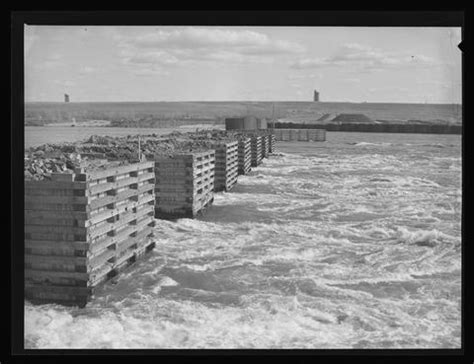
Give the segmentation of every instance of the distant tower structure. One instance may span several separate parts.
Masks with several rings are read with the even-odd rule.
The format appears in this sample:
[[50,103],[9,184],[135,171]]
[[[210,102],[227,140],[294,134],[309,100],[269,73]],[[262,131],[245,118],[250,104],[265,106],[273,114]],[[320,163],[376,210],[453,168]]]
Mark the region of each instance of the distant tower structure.
[[64,94],[64,102],[68,103],[70,100],[69,99],[69,95],[68,94]]
[[319,102],[319,92],[316,90],[314,90],[314,94],[313,99],[314,102]]

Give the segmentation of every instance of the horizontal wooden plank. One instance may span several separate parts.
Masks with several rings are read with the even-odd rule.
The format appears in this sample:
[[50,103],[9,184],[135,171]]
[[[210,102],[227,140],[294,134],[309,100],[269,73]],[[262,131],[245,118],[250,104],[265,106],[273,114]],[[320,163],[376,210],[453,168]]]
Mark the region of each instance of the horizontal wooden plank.
[[38,285],[25,282],[25,289],[31,292],[44,293],[46,294],[51,293],[57,293],[73,295],[89,295],[93,293],[93,289],[90,287],[78,287],[62,286],[58,286]]
[[76,234],[68,232],[25,232],[25,239],[31,240],[46,241],[56,241],[54,240],[61,241],[86,241],[86,235]]
[[58,219],[65,218],[69,219],[86,220],[89,218],[90,214],[89,212],[73,211],[50,211],[32,210],[24,209],[25,223],[27,218],[32,218],[32,219],[44,217],[48,219]]
[[59,226],[37,225],[25,225],[24,228],[25,233],[37,233],[46,234],[50,233],[53,234],[70,234],[83,235],[87,235],[89,229],[84,227],[63,226]]
[[177,153],[172,155],[166,156],[160,155],[156,155],[152,158],[157,162],[161,163],[165,162],[169,160],[180,160],[198,162],[202,161],[206,159],[210,159],[214,158],[215,154],[214,150],[210,150],[205,152],[181,153]]
[[[96,286],[106,281],[110,278],[109,274],[114,272],[114,275],[119,273],[129,264],[123,265],[116,257],[113,262],[107,263],[95,271],[91,273],[90,280],[92,286]],[[147,244],[148,245],[154,244],[155,241],[141,238],[144,243],[138,242],[137,246],[146,248]],[[135,256],[135,260],[143,256],[145,254],[139,253],[137,250],[133,251]],[[144,253],[147,249],[143,249]],[[129,242],[127,240],[127,245]]]
[[32,188],[26,189],[25,187],[25,192],[24,196],[26,197],[33,196],[43,196],[47,197],[52,196],[86,196],[87,194],[87,190],[73,189],[44,189]]
[[84,205],[89,203],[91,197],[85,196],[46,196],[30,195],[25,197],[25,203],[37,205],[42,204],[77,204]]
[[89,182],[66,182],[46,180],[41,180],[39,181],[24,181],[25,193],[26,195],[30,191],[39,189],[46,190],[51,189],[74,190],[86,190],[89,186]]
[[89,194],[93,195],[105,192],[110,190],[132,185],[142,181],[149,180],[153,180],[155,177],[154,171],[153,173],[148,173],[135,177],[130,177],[113,182],[109,182],[98,184],[89,188]]
[[160,180],[173,179],[180,178],[187,179],[191,179],[199,172],[197,171],[189,171],[183,170],[176,169],[172,170],[160,171],[156,173],[156,178]]
[[122,166],[115,167],[104,169],[87,171],[87,169],[85,173],[76,174],[76,178],[77,178],[89,181],[94,180],[115,176],[126,174],[134,171],[138,171],[150,168],[154,168],[154,162],[150,161],[144,161],[146,162],[133,163]]
[[58,246],[62,246],[67,247],[72,249],[83,250],[87,250],[89,246],[89,242],[77,241],[55,241],[51,240],[49,241],[45,240],[37,241],[39,240],[29,239],[25,239],[24,241],[25,245],[25,248],[32,246],[42,246],[46,247],[49,246],[53,247]]
[[179,168],[171,170],[157,170],[155,174],[156,176],[156,180],[163,180],[181,178],[188,180],[194,178],[192,177],[197,177],[205,173],[212,171],[214,168],[214,164],[208,164],[192,170],[179,169]]
[[139,201],[129,201],[126,205],[122,206],[92,215],[89,220],[89,226],[96,224],[103,221],[120,214],[128,210],[133,209],[137,207],[145,204],[149,204],[150,202],[154,202],[155,199],[154,194],[150,194],[143,197],[141,197]]
[[147,245],[156,240],[156,238],[154,237],[142,236],[141,237],[128,240],[118,247],[116,253],[115,258],[116,256],[116,260],[114,263],[116,264],[118,259],[123,256],[123,253],[127,251],[131,251],[135,250],[139,247],[144,246],[142,245]]
[[212,172],[196,178],[191,179],[187,179],[185,180],[176,178],[176,179],[172,178],[168,178],[163,180],[159,179],[157,179],[156,186],[158,189],[161,186],[169,185],[173,185],[185,187],[190,187],[194,186],[195,187],[200,185],[206,180],[214,177],[214,172]]
[[25,210],[48,211],[56,211],[71,212],[75,211],[82,212],[88,212],[91,210],[86,203],[75,204],[73,203],[50,203],[46,201],[44,202],[39,202],[31,201],[25,198],[24,206]]
[[90,277],[88,273],[74,272],[66,272],[50,271],[30,269],[25,269],[25,280],[32,282],[48,282],[51,284],[55,284],[70,285],[75,286],[77,285],[76,281],[82,281],[86,283],[88,282]]
[[37,255],[25,254],[24,259],[25,265],[29,263],[36,264],[44,263],[47,264],[56,264],[54,263],[73,265],[84,266],[88,264],[88,257],[69,256],[47,255]]
[[104,206],[126,200],[141,193],[148,191],[152,191],[153,193],[154,187],[153,183],[148,185],[140,186],[137,190],[132,189],[121,192],[114,196],[107,196],[92,200],[88,206],[90,210],[94,210]]
[[72,272],[79,271],[86,272],[87,268],[85,264],[76,264],[73,262],[64,260],[60,261],[50,261],[46,260],[32,259],[34,260],[25,261],[24,266],[28,269],[42,270],[49,271],[61,271],[68,272],[66,271]]
[[173,203],[180,204],[185,204],[192,201],[192,196],[184,196],[176,194],[172,194],[174,195],[161,195],[156,197],[156,205],[160,206],[164,204],[175,204]]
[[79,255],[88,256],[89,252],[88,253],[89,243],[82,246],[72,244],[82,244],[85,242],[62,242],[40,241],[33,241],[29,240],[30,244],[25,241],[25,253],[33,255],[44,255],[67,256],[77,256]]
[[74,218],[64,218],[60,217],[52,218],[48,218],[47,216],[29,217],[25,215],[24,222],[25,226],[30,225],[55,226],[70,227],[85,227],[86,221],[88,220],[78,220]]
[[142,236],[139,234],[147,234],[153,231],[149,229],[148,224],[143,223],[134,229],[133,230],[133,226],[131,226],[115,236],[108,239],[104,239],[99,242],[95,242],[90,245],[89,251],[91,255],[99,254],[114,245],[117,246],[128,240],[134,238],[129,235],[134,232],[137,232],[137,236]]
[[146,226],[149,222],[153,221],[153,217],[151,216],[141,221],[138,221],[136,225],[126,225],[125,228],[114,236],[102,236],[91,241],[91,250],[95,248],[96,245],[102,246],[107,245],[116,244],[120,243],[123,239],[128,237],[131,234],[139,232],[142,227]]
[[119,272],[123,270],[131,264],[137,259],[143,256],[146,251],[145,246],[141,246],[133,251],[129,250],[124,252],[123,253],[119,258],[118,256],[116,263],[114,263],[114,271],[115,271]]
[[125,212],[119,215],[115,215],[121,217],[117,221],[105,224],[98,226],[95,225],[89,228],[88,239],[92,240],[106,234],[111,231],[116,230],[122,227],[154,210],[154,205],[147,205],[144,207],[136,210],[136,212],[131,211]]
[[92,272],[97,272],[97,271],[102,269],[103,265],[110,259],[114,257],[115,255],[116,250],[114,249],[105,249],[101,251],[94,254],[94,255],[90,257],[88,263],[89,271]]

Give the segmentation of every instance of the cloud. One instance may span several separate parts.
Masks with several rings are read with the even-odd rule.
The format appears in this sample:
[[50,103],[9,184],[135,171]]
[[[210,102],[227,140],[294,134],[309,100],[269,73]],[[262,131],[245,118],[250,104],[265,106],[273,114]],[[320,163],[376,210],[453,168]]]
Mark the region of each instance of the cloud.
[[63,63],[58,61],[52,60],[44,60],[46,61],[35,63],[32,67],[36,70],[41,70],[50,69],[54,69],[66,65]]
[[301,84],[297,83],[294,83],[290,84],[290,87],[297,88],[302,88],[303,86]]
[[151,51],[143,53],[130,54],[127,50],[121,52],[122,58],[122,64],[128,68],[129,72],[135,76],[145,77],[154,76],[162,76],[167,75],[170,73],[165,69],[182,63],[176,56],[164,51]]
[[65,87],[71,87],[76,85],[77,84],[73,81],[69,80],[55,80],[52,82],[60,86]]
[[53,53],[49,55],[48,56],[46,59],[52,61],[57,61],[63,59],[63,55],[60,53]]
[[37,35],[26,35],[25,33],[24,42],[24,50],[25,56],[27,55],[34,44],[36,42],[40,39],[39,38]]
[[352,83],[360,83],[361,81],[361,79],[359,78],[346,78],[342,79],[342,81]]
[[132,73],[136,76],[141,76],[145,77],[150,76],[160,76],[169,75],[169,72],[163,69],[155,67],[151,68],[147,69],[143,68],[139,68],[132,71]]
[[33,69],[38,71],[42,71],[42,70],[55,68],[65,66],[63,54],[58,53],[54,53],[48,54],[43,58],[37,59],[30,57],[25,53],[25,69]]
[[171,66],[187,64],[194,62],[238,63],[247,62],[255,63],[268,62],[274,62],[274,55],[289,55],[302,53],[305,49],[300,44],[272,38],[265,34],[258,32],[246,30],[231,30],[191,27],[172,30],[156,30],[134,35],[126,34],[117,34],[115,38],[119,44],[124,63],[136,65],[154,65]]
[[38,42],[40,39],[39,35],[35,33],[35,28],[27,25],[25,25],[24,28],[24,50],[25,58],[29,53],[34,44]]
[[298,53],[304,50],[301,45],[292,42],[271,39],[265,34],[253,31],[245,30],[229,30],[191,27],[169,31],[159,30],[128,39],[127,41],[132,42],[137,48],[149,48],[164,47],[170,49],[232,49],[244,54],[264,54],[287,53]]
[[322,75],[320,74],[316,74],[312,73],[310,74],[290,74],[286,77],[290,80],[299,80],[316,79],[321,79],[322,77]]
[[79,74],[79,75],[83,76],[94,73],[98,70],[94,67],[88,66],[84,66],[80,68],[78,72]]
[[310,69],[334,67],[349,67],[364,71],[373,71],[394,68],[424,66],[435,66],[440,64],[435,59],[422,55],[403,54],[391,52],[376,48],[354,43],[343,45],[333,56],[325,58],[303,58],[293,63],[291,67],[295,69]]
[[366,90],[370,93],[382,93],[380,92],[388,93],[392,93],[396,94],[405,93],[410,91],[410,89],[405,87],[371,87],[373,88],[369,88]]
[[178,64],[179,60],[176,56],[164,51],[151,51],[147,52],[138,54],[128,55],[125,54],[124,63],[129,64],[136,64],[149,65],[153,64],[170,65]]
[[259,46],[263,46],[269,42],[268,37],[263,34],[247,30],[239,31],[216,29],[211,29],[190,27],[182,29],[170,31],[166,31],[160,30],[156,32],[146,34],[139,36],[134,39],[136,45],[141,46],[148,47],[165,46],[169,48],[187,48],[232,47]]

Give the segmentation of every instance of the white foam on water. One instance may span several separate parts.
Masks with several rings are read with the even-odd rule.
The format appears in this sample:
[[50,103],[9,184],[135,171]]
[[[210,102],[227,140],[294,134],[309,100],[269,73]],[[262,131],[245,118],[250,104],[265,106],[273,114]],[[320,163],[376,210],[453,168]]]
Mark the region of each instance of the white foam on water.
[[359,142],[352,145],[359,146],[369,146],[367,147],[376,146],[390,146],[393,144],[391,143],[377,143],[363,142]]
[[340,148],[331,144],[297,153],[282,153],[266,160],[249,175],[239,177],[237,186],[228,193],[215,193],[214,206],[225,218],[179,219],[175,222],[158,220],[155,228],[157,239],[155,250],[150,257],[99,290],[85,309],[67,308],[56,305],[25,305],[25,346],[37,348],[425,348],[460,347],[460,207],[461,199],[460,176],[447,167],[447,162],[460,167],[460,157],[452,156],[449,148],[436,148],[439,158],[421,159],[426,142],[398,145],[388,136],[388,142],[360,142],[352,147]]

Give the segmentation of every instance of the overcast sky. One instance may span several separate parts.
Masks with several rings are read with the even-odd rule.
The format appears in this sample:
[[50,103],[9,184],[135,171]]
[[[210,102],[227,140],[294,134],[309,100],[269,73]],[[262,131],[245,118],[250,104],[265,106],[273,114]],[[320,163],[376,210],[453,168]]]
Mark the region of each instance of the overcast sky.
[[25,26],[25,101],[63,101],[63,94],[68,93],[73,101],[311,101],[314,89],[319,90],[321,101],[436,103],[461,103],[461,53],[457,46],[461,40],[461,28],[301,27],[182,27],[42,26]]

